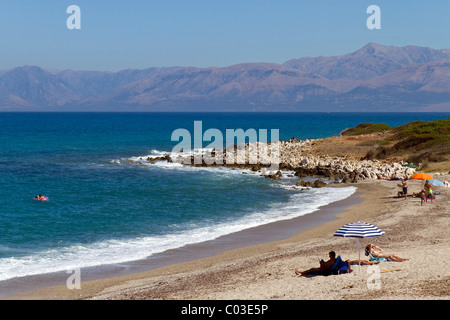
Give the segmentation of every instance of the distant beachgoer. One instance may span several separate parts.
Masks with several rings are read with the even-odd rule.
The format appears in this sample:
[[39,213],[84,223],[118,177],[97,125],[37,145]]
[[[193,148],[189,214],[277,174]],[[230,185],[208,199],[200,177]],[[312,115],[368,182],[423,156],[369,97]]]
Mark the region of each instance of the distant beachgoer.
[[426,180],[426,182],[424,186],[424,188],[426,196],[425,200],[427,203],[428,197],[429,196],[430,198],[432,203],[433,195],[432,186],[429,182],[429,180]]
[[329,252],[329,260],[325,262],[322,258],[319,263],[320,263],[320,267],[316,268],[312,268],[307,270],[301,271],[297,269],[295,269],[295,273],[300,276],[313,273],[322,272],[330,269],[335,264],[336,260],[336,255],[334,251],[330,251],[332,252]]
[[422,190],[420,194],[421,201],[421,205],[422,207],[425,201],[426,203],[426,195],[425,190]]
[[366,256],[370,256],[370,260],[373,261],[380,261],[389,260],[397,262],[403,262],[409,260],[409,258],[404,258],[397,256],[399,255],[391,254],[386,254],[382,253],[384,250],[377,246],[373,244],[370,244],[366,246],[365,253]]
[[47,201],[48,199],[49,198],[41,195],[36,195],[38,196],[35,196],[34,200],[43,201]]
[[402,180],[401,178],[397,177],[384,177],[380,175],[376,176],[379,178],[377,179],[392,181]]
[[403,192],[405,196],[405,200],[407,200],[407,196],[408,184],[407,178],[405,178],[402,182],[402,184]]

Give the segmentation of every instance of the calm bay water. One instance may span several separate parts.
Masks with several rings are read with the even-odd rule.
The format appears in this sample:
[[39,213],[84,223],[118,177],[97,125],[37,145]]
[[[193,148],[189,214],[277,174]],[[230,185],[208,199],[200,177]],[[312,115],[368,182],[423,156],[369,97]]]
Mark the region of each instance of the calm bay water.
[[[431,120],[448,118],[450,113],[294,113],[31,113],[0,113],[0,222],[0,281],[21,276],[141,259],[166,250],[204,241],[247,228],[279,220],[296,217],[315,211],[318,207],[347,197],[354,192],[354,188],[316,189],[307,194],[292,190],[285,181],[272,181],[253,174],[244,174],[240,171],[221,168],[197,168],[159,163],[140,167],[126,159],[159,155],[169,152],[179,141],[170,141],[173,130],[183,128],[193,132],[194,121],[202,121],[203,129],[216,128],[225,134],[225,129],[279,129],[279,138],[285,140],[295,136],[300,139],[327,137],[338,134],[344,129],[364,122],[383,123],[395,126],[416,120]],[[32,201],[36,194],[48,195],[50,202]]]

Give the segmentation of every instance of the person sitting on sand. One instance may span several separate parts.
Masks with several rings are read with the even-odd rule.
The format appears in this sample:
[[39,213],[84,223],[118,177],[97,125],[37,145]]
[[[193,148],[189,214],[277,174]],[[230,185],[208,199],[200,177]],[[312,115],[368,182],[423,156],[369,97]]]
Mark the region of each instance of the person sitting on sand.
[[320,267],[316,268],[312,268],[307,270],[301,271],[297,269],[295,269],[295,273],[300,276],[313,273],[322,272],[328,270],[335,264],[336,260],[336,255],[334,251],[329,252],[329,254],[330,259],[328,261],[320,260]]
[[391,254],[386,254],[382,253],[384,250],[377,246],[373,244],[370,244],[366,246],[365,253],[366,256],[370,256],[370,260],[373,261],[383,261],[387,259],[388,260],[398,262],[403,262],[409,260],[409,258],[404,258],[397,256],[399,255]]
[[425,201],[426,203],[428,199],[428,195],[430,198],[432,203],[433,195],[432,186],[429,181],[430,180],[426,180],[426,182],[424,186],[425,193],[426,195]]

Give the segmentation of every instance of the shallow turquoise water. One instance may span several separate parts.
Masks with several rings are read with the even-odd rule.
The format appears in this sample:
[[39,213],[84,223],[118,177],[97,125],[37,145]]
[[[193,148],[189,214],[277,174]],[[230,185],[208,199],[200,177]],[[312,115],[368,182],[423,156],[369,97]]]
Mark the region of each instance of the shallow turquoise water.
[[[449,114],[336,114],[264,114],[174,113],[0,113],[0,220],[0,280],[24,275],[63,270],[75,266],[80,267],[140,259],[168,249],[206,240],[256,225],[306,214],[321,205],[347,197],[349,192],[314,190],[317,194],[313,197],[294,192],[280,183],[242,172],[218,168],[211,169],[160,165],[138,166],[126,158],[160,154],[171,151],[178,141],[171,141],[171,134],[175,129],[184,128],[192,132],[194,121],[202,121],[203,129],[216,128],[223,132],[227,129],[279,129],[279,137],[284,140],[295,136],[300,139],[328,137],[363,122],[386,123],[394,126],[415,120],[428,120],[448,118]],[[50,197],[48,202],[32,201],[36,193]]]

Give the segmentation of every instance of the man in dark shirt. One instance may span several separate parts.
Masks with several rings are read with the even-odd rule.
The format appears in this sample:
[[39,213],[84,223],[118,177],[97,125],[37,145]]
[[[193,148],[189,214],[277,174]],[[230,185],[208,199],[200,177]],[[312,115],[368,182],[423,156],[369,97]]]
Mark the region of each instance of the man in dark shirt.
[[321,267],[308,269],[309,270],[300,271],[297,269],[295,269],[295,273],[300,276],[308,274],[322,272],[328,270],[335,264],[336,260],[336,255],[334,251],[330,251],[332,252],[329,252],[329,257],[330,259],[328,261],[320,260],[320,266]]

